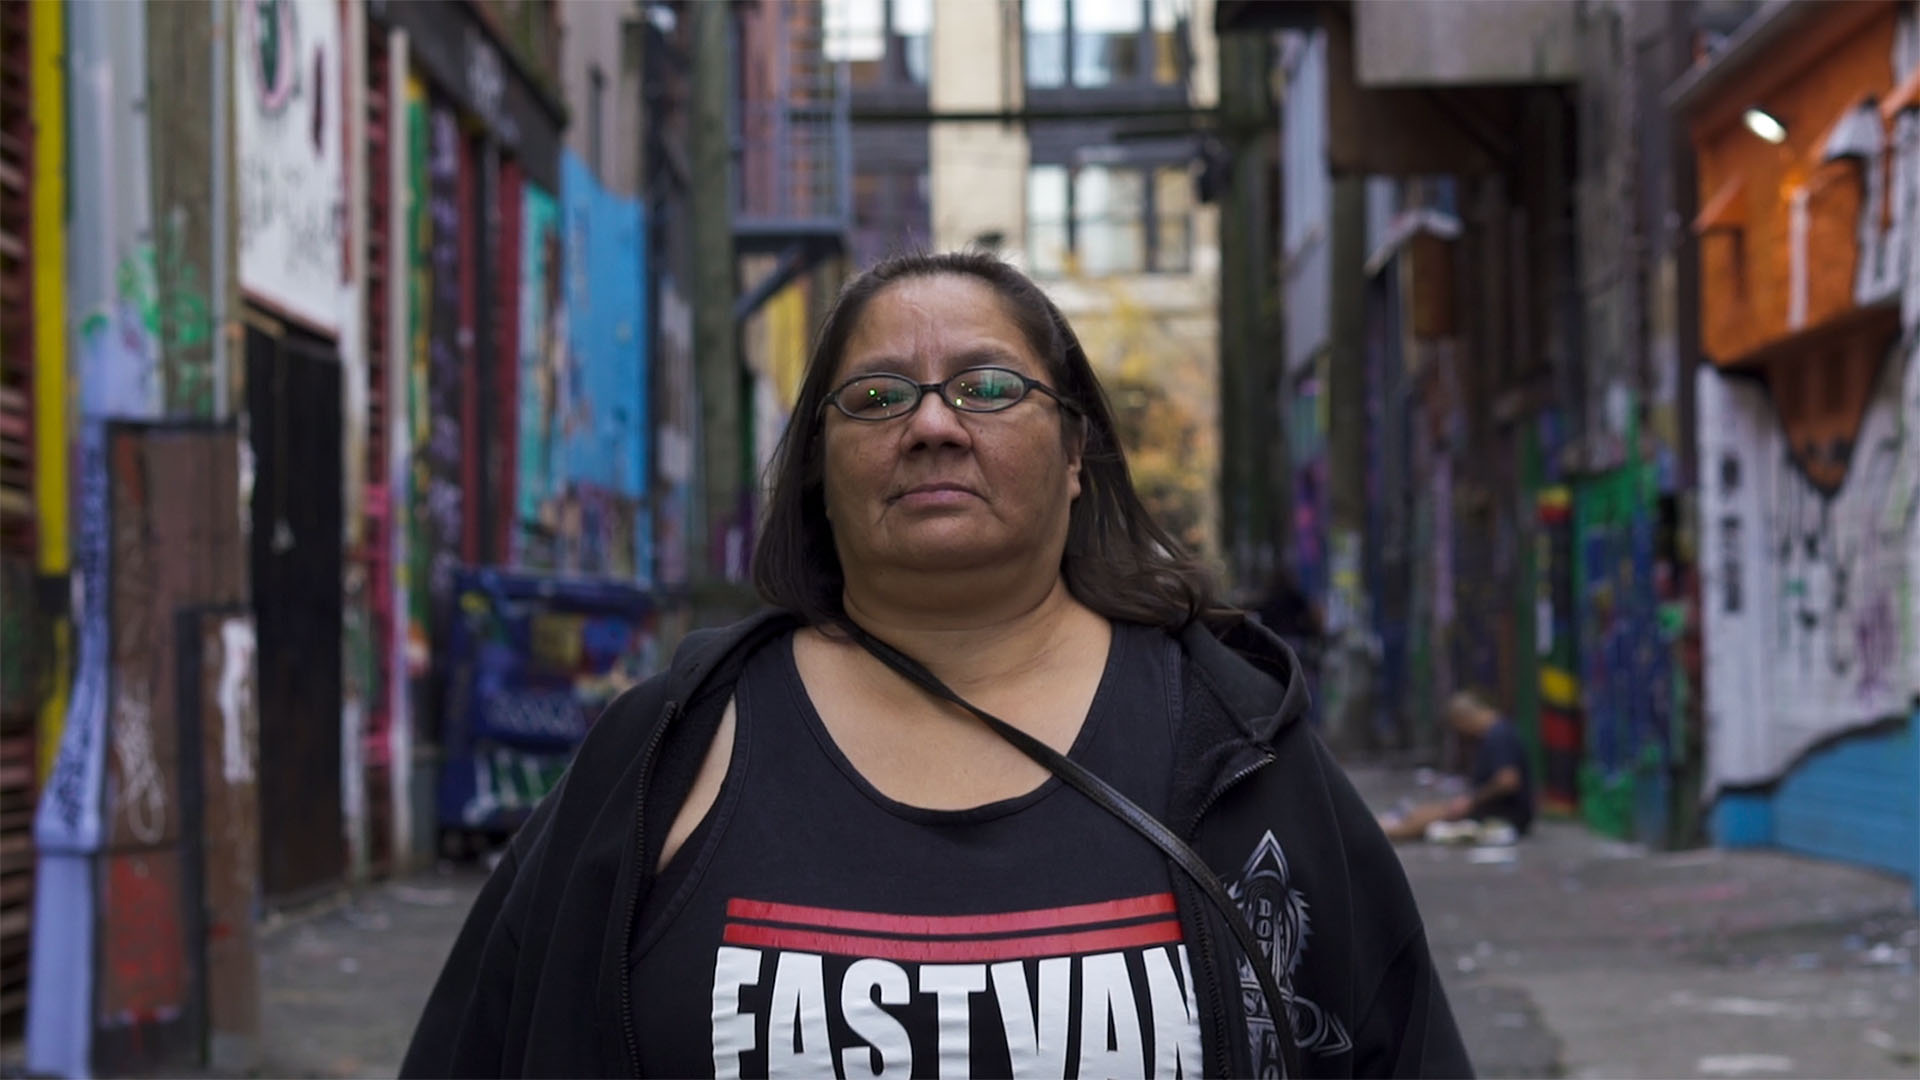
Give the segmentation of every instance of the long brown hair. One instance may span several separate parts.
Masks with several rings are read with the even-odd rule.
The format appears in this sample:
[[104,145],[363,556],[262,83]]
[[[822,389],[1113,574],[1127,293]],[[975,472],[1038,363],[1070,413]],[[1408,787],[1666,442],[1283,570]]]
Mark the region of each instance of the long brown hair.
[[844,620],[844,576],[824,507],[822,409],[845,348],[868,303],[889,285],[912,277],[966,275],[991,285],[1047,370],[1050,382],[1073,408],[1060,410],[1066,444],[1082,439],[1081,495],[1073,502],[1061,570],[1070,591],[1082,603],[1108,618],[1176,629],[1217,608],[1209,574],[1151,515],[1135,491],[1115,430],[1111,408],[1082,347],[1062,313],[1028,277],[995,256],[981,252],[900,255],[881,262],[848,282],[827,316],[811,353],[790,421],[769,468],[771,489],[753,561],[753,579],[762,599],[819,626]]

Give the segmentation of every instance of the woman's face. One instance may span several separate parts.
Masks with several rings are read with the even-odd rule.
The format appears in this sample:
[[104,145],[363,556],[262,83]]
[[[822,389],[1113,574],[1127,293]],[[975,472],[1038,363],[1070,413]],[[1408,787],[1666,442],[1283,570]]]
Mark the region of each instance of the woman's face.
[[[1040,559],[1057,570],[1064,549],[1071,502],[1080,494],[1080,453],[1064,439],[1060,407],[1045,394],[1034,390],[1012,407],[994,413],[962,413],[930,394],[908,415],[875,422],[854,421],[829,405],[824,412],[824,501],[849,587],[858,588],[858,574],[892,569],[927,572],[1034,568]],[[836,388],[855,376],[882,372],[906,375],[918,383],[938,383],[963,370],[987,365],[1009,368],[1051,386],[1054,381],[989,284],[961,274],[911,278],[892,284],[869,301],[847,342],[831,385]]]

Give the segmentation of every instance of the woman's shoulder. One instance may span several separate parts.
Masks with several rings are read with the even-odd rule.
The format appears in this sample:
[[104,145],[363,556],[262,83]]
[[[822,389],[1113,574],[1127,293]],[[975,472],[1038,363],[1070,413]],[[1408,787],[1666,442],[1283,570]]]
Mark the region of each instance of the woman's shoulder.
[[792,616],[776,611],[765,611],[730,624],[696,629],[683,636],[665,667],[616,696],[592,724],[578,754],[582,757],[609,757],[623,762],[642,751],[659,727],[686,713],[698,700],[729,692],[746,657],[763,645],[792,632],[798,624]]

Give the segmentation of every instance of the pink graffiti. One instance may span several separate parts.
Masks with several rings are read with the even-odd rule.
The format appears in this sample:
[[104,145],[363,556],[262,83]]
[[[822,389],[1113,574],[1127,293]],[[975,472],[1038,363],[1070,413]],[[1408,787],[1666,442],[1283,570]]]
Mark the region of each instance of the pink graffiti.
[[1861,698],[1870,698],[1891,689],[1890,680],[1899,659],[1900,635],[1890,600],[1883,595],[1875,600],[1854,627],[1860,666],[1858,693]]

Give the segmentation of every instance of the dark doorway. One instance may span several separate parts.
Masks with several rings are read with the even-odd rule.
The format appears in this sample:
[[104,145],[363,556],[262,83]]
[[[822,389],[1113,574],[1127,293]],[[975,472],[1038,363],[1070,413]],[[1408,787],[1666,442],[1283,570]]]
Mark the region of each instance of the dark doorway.
[[342,880],[347,865],[341,793],[342,483],[341,370],[332,344],[292,331],[278,337],[249,326],[246,351],[249,434],[255,470],[251,504],[251,567],[258,646],[259,788],[262,888],[268,898],[291,899]]

